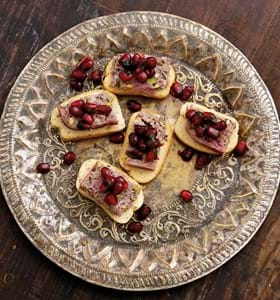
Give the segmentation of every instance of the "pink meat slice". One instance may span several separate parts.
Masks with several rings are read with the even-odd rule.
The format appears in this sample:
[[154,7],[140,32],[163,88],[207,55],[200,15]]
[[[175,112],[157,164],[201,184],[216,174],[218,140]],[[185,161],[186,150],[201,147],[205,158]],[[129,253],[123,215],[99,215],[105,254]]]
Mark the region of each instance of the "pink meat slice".
[[154,161],[148,162],[141,160],[134,159],[132,158],[128,158],[126,162],[127,165],[134,167],[136,167],[149,170],[155,170],[157,162],[156,160]]

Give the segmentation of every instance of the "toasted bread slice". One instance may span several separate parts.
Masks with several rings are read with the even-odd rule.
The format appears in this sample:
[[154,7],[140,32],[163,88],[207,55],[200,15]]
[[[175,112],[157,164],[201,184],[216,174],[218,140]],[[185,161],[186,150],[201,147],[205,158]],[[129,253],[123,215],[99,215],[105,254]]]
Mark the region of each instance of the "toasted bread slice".
[[125,163],[128,158],[126,154],[126,150],[128,149],[129,143],[129,137],[130,133],[134,132],[134,124],[139,112],[138,113],[134,113],[131,117],[128,125],[124,142],[120,152],[119,161],[122,168],[126,170],[129,175],[134,178],[137,182],[142,183],[147,183],[154,179],[158,175],[162,168],[167,156],[171,142],[172,138],[173,130],[171,125],[166,120],[166,125],[165,127],[167,139],[164,145],[159,148],[158,156],[158,160],[156,164],[155,170],[147,170],[142,168],[130,166]]
[[204,145],[202,145],[197,142],[191,137],[186,128],[186,124],[187,120],[185,115],[187,110],[192,109],[197,110],[201,112],[205,112],[205,111],[214,113],[218,119],[228,120],[232,121],[235,125],[230,140],[224,153],[228,153],[233,151],[238,142],[238,137],[239,125],[236,119],[225,114],[220,113],[214,110],[198,104],[190,102],[186,102],[181,108],[179,117],[175,125],[175,133],[180,140],[185,144],[189,146],[198,151],[207,153],[212,154],[222,154],[212,149],[211,149]]
[[64,141],[76,141],[93,138],[99,137],[123,130],[125,127],[125,123],[118,101],[117,97],[113,94],[107,91],[103,90],[94,90],[88,92],[82,93],[71,98],[63,102],[61,105],[64,106],[76,99],[89,99],[94,96],[100,94],[106,94],[111,102],[111,106],[112,110],[116,115],[118,120],[118,124],[114,125],[109,125],[102,127],[94,129],[84,130],[77,130],[69,128],[64,124],[60,116],[58,108],[54,108],[51,114],[51,118],[50,123],[51,123],[51,127],[59,129],[60,138]]
[[[142,206],[144,199],[143,191],[141,185],[140,185],[123,171],[101,160],[89,159],[82,164],[79,171],[76,183],[76,187],[79,192],[86,197],[92,200],[104,210],[110,217],[112,219],[116,222],[122,224],[127,223],[132,216],[134,212]],[[101,167],[107,167],[114,172],[115,172],[120,176],[124,177],[128,183],[133,185],[133,189],[136,191],[135,198],[130,204],[132,205],[123,211],[120,215],[115,213],[106,202],[101,202],[92,197],[83,189],[81,189],[81,183],[83,180],[97,163]]]
[[[103,81],[103,88],[114,93],[118,95],[129,95],[149,97],[156,99],[163,99],[167,97],[169,93],[171,85],[172,85],[175,80],[175,73],[174,69],[170,63],[170,66],[169,72],[167,75],[167,84],[163,88],[143,89],[136,89],[133,83],[123,84],[121,86],[117,86],[112,84],[113,80],[112,75],[114,67],[114,60],[117,58],[115,57],[108,63],[104,72]],[[142,85],[146,85],[146,82],[145,84]]]

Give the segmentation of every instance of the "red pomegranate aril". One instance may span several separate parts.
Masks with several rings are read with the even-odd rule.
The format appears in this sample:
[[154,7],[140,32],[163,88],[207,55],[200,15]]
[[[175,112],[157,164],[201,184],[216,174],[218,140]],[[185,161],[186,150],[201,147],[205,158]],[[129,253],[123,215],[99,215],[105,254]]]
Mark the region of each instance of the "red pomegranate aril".
[[69,82],[70,87],[76,91],[81,91],[83,88],[83,83],[74,79],[71,79]]
[[172,85],[170,91],[171,95],[175,97],[180,97],[180,95],[181,95],[183,91],[183,87],[182,86],[179,82],[175,81]]
[[218,121],[216,124],[213,125],[214,128],[220,131],[222,131],[226,129],[227,127],[227,125],[225,121],[223,120]]
[[114,185],[113,186],[112,192],[115,196],[116,195],[120,194],[123,190],[123,184],[120,182],[115,181]]
[[189,99],[192,95],[194,90],[192,86],[188,86],[184,87],[184,88],[180,97],[181,100],[185,101]]
[[198,153],[196,160],[195,167],[195,169],[200,170],[210,162],[210,158],[209,155],[208,155],[204,153]]
[[87,71],[91,68],[93,67],[94,63],[92,58],[90,57],[83,57],[85,58],[81,58],[83,59],[79,62],[78,67],[79,68],[82,70]]
[[132,60],[131,64],[133,68],[135,68],[142,65],[143,63],[143,56],[141,54],[137,53],[135,53],[132,58]]
[[207,136],[213,139],[217,139],[220,135],[220,134],[219,130],[218,130],[211,126],[209,126],[206,131]]
[[71,165],[76,159],[76,154],[74,152],[70,151],[66,153],[65,153],[63,157],[63,163],[67,165]]
[[109,115],[111,113],[112,109],[110,106],[106,105],[97,105],[95,110],[97,114],[105,115]]
[[82,109],[86,112],[91,114],[95,112],[96,110],[97,105],[94,103],[86,102],[88,103],[85,103],[82,107]]
[[82,120],[87,124],[92,125],[92,124],[94,120],[92,116],[90,114],[86,113],[82,116]]
[[91,80],[96,84],[101,83],[103,73],[102,70],[98,69],[94,70],[94,71],[90,73],[89,78]]
[[131,149],[133,150],[126,151],[126,155],[131,158],[135,159],[142,160],[144,153],[137,149]]
[[145,220],[151,213],[151,209],[148,205],[144,204],[137,210],[137,219],[141,221]]
[[50,167],[49,163],[39,163],[36,168],[37,172],[43,174],[45,174],[49,172],[50,171]]
[[147,76],[147,75],[145,71],[141,71],[143,72],[137,73],[135,74],[136,80],[141,83],[145,83],[146,82],[148,77]]
[[146,153],[145,160],[149,162],[150,162],[154,161],[157,157],[157,153],[155,151],[151,150],[150,151]]
[[205,128],[201,126],[199,126],[195,128],[196,136],[199,137],[204,137],[205,135]]
[[139,74],[139,73],[143,72],[143,69],[139,67],[135,69],[135,74]]
[[87,77],[86,73],[79,69],[76,69],[72,71],[71,76],[73,78],[77,81],[83,82],[86,78]]
[[129,136],[129,145],[133,147],[136,147],[138,142],[138,135],[137,137],[136,133],[130,133]]
[[138,135],[145,135],[147,130],[147,126],[145,125],[135,125],[134,128],[135,133]]
[[134,100],[129,100],[127,103],[127,108],[132,112],[136,112],[141,110],[142,108],[142,107],[141,103],[138,102]]
[[69,113],[73,116],[79,118],[77,117],[82,117],[83,113],[82,109],[78,107],[72,106],[70,106],[69,109]]
[[146,145],[147,145],[149,149],[154,149],[160,146],[160,143],[158,139],[149,139],[148,141],[147,139]]
[[203,122],[203,118],[199,115],[196,113],[194,117],[191,119],[191,123],[195,126],[201,125]]
[[188,120],[192,120],[192,118],[196,115],[196,111],[192,109],[188,110],[186,113],[186,117]]
[[132,234],[139,233],[142,231],[143,227],[143,226],[140,222],[136,222],[132,221],[134,222],[130,222],[127,227],[128,232]]
[[148,78],[150,78],[154,77],[156,73],[155,69],[146,69],[145,71],[147,75]]
[[155,57],[147,57],[145,61],[145,67],[149,69],[154,69],[157,63],[157,61]]
[[202,116],[205,121],[211,122],[215,122],[216,118],[214,114],[211,112],[204,112],[203,111]]
[[110,141],[111,142],[116,144],[120,144],[123,143],[124,139],[124,135],[121,133],[115,133],[111,135],[109,139]]
[[116,180],[116,182],[121,182],[123,186],[123,190],[129,189],[128,188],[128,182],[123,178],[125,177],[119,176],[115,178]]
[[157,130],[154,128],[152,127],[148,129],[146,133],[146,137],[152,139],[150,138],[154,138],[157,134]]
[[246,141],[242,140],[240,140],[234,150],[234,154],[239,157],[243,156],[249,149],[247,145]]
[[105,167],[102,167],[100,171],[101,173],[102,178],[106,179],[107,177],[112,176],[112,174],[109,168]]
[[119,78],[124,82],[128,82],[132,80],[133,79],[133,75],[130,73],[125,71],[121,71],[119,74]]
[[80,121],[77,126],[79,129],[84,130],[89,130],[91,127],[91,125],[86,123],[87,122],[81,121]]
[[180,196],[183,201],[188,202],[192,200],[193,198],[193,196],[191,192],[187,190],[183,190],[180,192]]
[[111,176],[113,175],[109,175],[104,179],[104,183],[110,188],[114,186],[113,185],[115,184],[115,177]]
[[103,182],[100,186],[100,190],[102,193],[106,193],[108,190],[108,186],[104,183]]
[[82,100],[74,100],[73,103],[72,101],[70,106],[72,107],[76,107],[80,108],[84,105],[84,101]]
[[194,154],[194,149],[191,148],[191,147],[187,147],[182,151],[178,151],[178,153],[184,161],[190,161],[192,158]]
[[141,152],[145,152],[147,150],[147,146],[144,139],[140,139],[137,144],[137,149],[141,151]]
[[131,55],[129,53],[125,53],[120,57],[119,61],[120,65],[121,65],[125,68],[129,68],[131,65]]
[[108,204],[112,206],[116,206],[118,204],[118,200],[116,196],[117,195],[111,194],[107,194],[104,199],[104,201]]

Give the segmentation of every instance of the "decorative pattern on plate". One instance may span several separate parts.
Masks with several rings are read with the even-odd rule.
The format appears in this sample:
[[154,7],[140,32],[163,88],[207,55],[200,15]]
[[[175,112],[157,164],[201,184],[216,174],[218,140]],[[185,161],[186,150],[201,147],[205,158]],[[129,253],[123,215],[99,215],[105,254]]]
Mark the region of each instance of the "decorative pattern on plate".
[[[30,240],[49,258],[68,271],[90,282],[119,289],[136,290],[148,290],[166,288],[186,283],[207,274],[227,261],[247,243],[263,222],[272,204],[279,181],[279,122],[271,96],[257,73],[244,56],[233,46],[217,34],[197,23],[167,14],[144,12],[132,12],[94,19],[79,25],[52,41],[37,54],[22,72],[11,91],[1,120],[0,151],[1,185],[9,206],[19,225]],[[247,156],[237,162],[232,156],[213,161],[203,173],[193,173],[192,179],[183,175],[193,171],[192,163],[184,165],[185,173],[174,180],[168,171],[179,164],[172,155],[181,145],[176,141],[171,150],[171,159],[167,161],[160,177],[147,187],[147,191],[162,190],[165,194],[164,203],[155,197],[148,200],[154,211],[159,211],[147,222],[143,235],[132,238],[123,235],[125,231],[112,223],[105,215],[88,201],[78,197],[73,188],[75,174],[80,163],[94,153],[98,153],[116,165],[117,145],[107,150],[108,142],[105,138],[95,143],[82,142],[75,145],[61,143],[49,129],[47,120],[50,111],[54,105],[73,94],[66,86],[69,71],[82,55],[90,53],[99,58],[100,67],[114,54],[128,49],[141,51],[139,44],[147,52],[170,56],[174,59],[179,81],[194,81],[196,88],[194,101],[201,102],[203,98],[207,106],[229,111],[217,90],[211,95],[215,86],[209,83],[209,79],[221,90],[234,114],[241,124],[241,135],[247,137],[250,150]],[[182,206],[181,202],[167,199],[184,185],[193,189],[196,198],[192,204]],[[174,121],[180,102],[169,99],[160,105],[151,102],[151,108],[168,115]],[[72,146],[79,155],[79,161],[71,167],[62,166],[59,157]],[[37,162],[47,158],[51,160],[52,172],[44,177],[33,172]],[[63,187],[56,188],[58,174],[65,178]],[[160,185],[161,176],[165,176],[169,186]],[[200,97],[204,90],[206,97]],[[192,181],[197,174],[197,181]]]

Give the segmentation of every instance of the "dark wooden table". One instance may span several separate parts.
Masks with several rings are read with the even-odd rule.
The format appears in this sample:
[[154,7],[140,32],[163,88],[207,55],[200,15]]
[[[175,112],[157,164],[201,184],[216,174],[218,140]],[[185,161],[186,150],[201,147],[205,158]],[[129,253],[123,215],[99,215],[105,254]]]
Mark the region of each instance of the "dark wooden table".
[[[0,110],[2,111],[8,92],[22,69],[31,58],[42,46],[67,29],[83,21],[102,15],[133,10],[155,10],[179,15],[201,23],[218,32],[242,50],[259,72],[270,90],[279,111],[280,107],[280,0],[167,0],[129,0],[99,1],[81,0],[48,0],[0,0],[0,7]],[[249,245],[224,266],[206,277],[187,285],[169,290],[146,293],[131,293],[114,291],[89,284],[65,272],[47,259],[28,241],[15,222],[5,202],[4,197],[0,193],[0,299],[6,300],[15,299],[169,299],[235,299],[280,299],[280,198],[279,194],[266,221]]]

